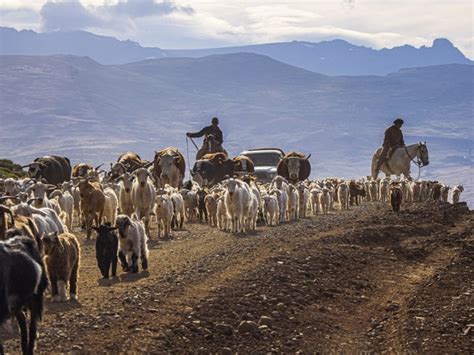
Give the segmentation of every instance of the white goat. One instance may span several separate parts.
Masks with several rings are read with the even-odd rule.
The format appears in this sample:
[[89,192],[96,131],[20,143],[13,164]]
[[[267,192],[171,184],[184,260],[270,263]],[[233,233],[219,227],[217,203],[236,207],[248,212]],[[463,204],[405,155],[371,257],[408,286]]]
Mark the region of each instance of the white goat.
[[134,218],[133,219],[125,215],[118,215],[115,222],[119,232],[119,250],[118,255],[124,271],[126,272],[130,271],[134,273],[138,273],[138,258],[141,257],[142,267],[143,271],[148,269],[148,257],[149,253],[147,244],[148,240],[143,222],[139,221]]
[[72,230],[73,217],[74,209],[74,199],[70,192],[69,191],[65,191],[63,192],[59,190],[54,190],[50,195],[51,198],[57,198],[62,211],[67,215],[67,223],[66,223],[69,230]]
[[155,213],[157,221],[158,229],[158,238],[163,237],[171,237],[171,226],[173,215],[173,202],[170,196],[163,194],[165,195],[160,195],[156,197]]
[[264,215],[266,222],[266,224],[272,226],[279,225],[280,218],[278,198],[274,195],[268,195],[263,197],[263,209]]
[[155,200],[156,195],[154,186],[148,179],[153,179],[152,175],[147,169],[143,168],[138,168],[134,173],[136,178],[132,186],[132,200],[135,207],[135,212],[139,221],[144,220],[145,228],[147,235],[150,235],[150,231],[149,227],[150,221],[150,216],[152,212],[154,206]]
[[464,190],[464,189],[463,185],[457,185],[459,186],[455,186],[452,191],[452,196],[453,204],[458,203],[459,203],[461,194]]

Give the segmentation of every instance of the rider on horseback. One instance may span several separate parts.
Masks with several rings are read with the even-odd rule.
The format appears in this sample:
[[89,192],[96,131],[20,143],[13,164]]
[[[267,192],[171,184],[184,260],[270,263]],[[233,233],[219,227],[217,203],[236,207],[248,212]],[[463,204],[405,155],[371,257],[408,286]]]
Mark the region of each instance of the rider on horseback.
[[[191,132],[186,133],[186,136],[192,138],[198,138],[204,136],[209,137],[207,136],[212,136],[215,142],[215,146],[214,151],[219,152],[226,152],[222,146],[223,140],[223,134],[221,130],[218,125],[219,125],[219,120],[217,117],[213,117],[211,122],[212,124],[203,128],[203,129],[198,132],[194,133],[189,133]],[[199,159],[200,157],[196,158]]]
[[390,152],[393,152],[396,147],[403,146],[405,145],[401,128],[404,122],[401,118],[397,118],[393,123],[393,125],[386,129],[384,137],[384,141],[382,145],[383,149],[376,166],[375,174],[375,178],[377,177],[380,170],[383,164],[388,160],[388,156]]

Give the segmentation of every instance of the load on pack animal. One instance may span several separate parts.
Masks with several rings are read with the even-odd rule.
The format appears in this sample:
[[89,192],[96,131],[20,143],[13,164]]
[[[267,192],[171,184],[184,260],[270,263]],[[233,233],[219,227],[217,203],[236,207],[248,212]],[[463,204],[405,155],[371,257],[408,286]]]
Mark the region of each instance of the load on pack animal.
[[152,163],[141,159],[137,153],[130,152],[122,154],[118,157],[116,164],[111,164],[110,171],[108,174],[109,178],[115,179],[126,172],[132,173],[136,170],[143,167],[146,168],[152,164]]
[[210,187],[224,180],[226,177],[233,176],[234,170],[234,162],[230,159],[228,159],[226,154],[222,153],[205,154],[201,159],[196,161],[191,172],[194,181],[195,181],[202,187]]
[[62,183],[66,181],[70,181],[71,177],[72,168],[69,160],[67,157],[53,156],[42,156],[44,157],[37,158],[31,163],[22,167],[28,167],[28,173],[30,177],[35,179],[40,180],[44,179],[48,184],[57,185]]

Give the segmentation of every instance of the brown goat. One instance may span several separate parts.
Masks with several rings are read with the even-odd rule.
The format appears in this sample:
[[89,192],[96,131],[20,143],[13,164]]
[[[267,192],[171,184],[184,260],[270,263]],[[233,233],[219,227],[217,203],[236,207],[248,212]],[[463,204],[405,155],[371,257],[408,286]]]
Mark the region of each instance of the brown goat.
[[[41,236],[33,219],[28,217],[14,215],[12,211],[7,206],[0,205],[0,240],[4,240],[12,238],[19,235],[30,237],[30,238],[35,240],[38,246],[40,253],[42,253],[42,247]],[[9,218],[4,217],[8,214]]]
[[77,287],[80,258],[80,247],[79,243],[74,235],[69,233],[64,233],[59,236],[56,231],[43,237],[43,242],[45,255],[44,259],[49,279],[51,284],[52,300],[54,303],[56,301],[63,302],[67,301],[67,285],[69,282],[70,292],[70,296],[72,300],[77,300],[77,295],[78,287]]
[[82,214],[84,215],[86,224],[86,228],[87,238],[89,239],[91,235],[92,231],[92,224],[94,220],[96,228],[101,224],[105,203],[105,195],[99,183],[95,182],[92,182],[88,179],[79,181],[79,187],[80,193]]
[[398,213],[400,211],[400,207],[403,199],[403,193],[401,188],[397,185],[394,185],[390,187],[390,196],[392,209],[393,211]]

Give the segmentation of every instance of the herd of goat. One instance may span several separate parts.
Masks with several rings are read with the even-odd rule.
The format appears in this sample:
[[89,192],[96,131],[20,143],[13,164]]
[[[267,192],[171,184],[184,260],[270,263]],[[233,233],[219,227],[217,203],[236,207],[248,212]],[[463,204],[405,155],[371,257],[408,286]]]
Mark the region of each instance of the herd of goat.
[[[448,202],[449,187],[435,181],[422,181],[379,179],[348,180],[333,178],[318,180],[300,179],[299,162],[294,160],[289,163],[289,176],[277,176],[269,183],[258,182],[250,171],[237,171],[205,186],[191,180],[184,182],[184,160],[178,151],[156,152],[154,163],[146,164],[134,158],[131,163],[120,159],[107,172],[86,164],[78,164],[68,172],[67,160],[54,168],[43,162],[30,164],[30,178],[0,180],[0,318],[0,353],[2,353],[2,339],[12,326],[11,318],[16,317],[21,333],[21,345],[24,353],[33,353],[37,323],[43,312],[43,295],[50,284],[51,300],[61,302],[68,300],[68,287],[70,299],[77,300],[80,244],[72,232],[75,226],[84,228],[88,239],[92,237],[92,230],[96,235],[96,256],[99,269],[103,277],[116,276],[119,261],[124,272],[139,272],[139,263],[144,271],[148,266],[148,239],[153,237],[150,231],[152,223],[157,225],[157,238],[170,238],[173,229],[182,229],[185,223],[204,222],[223,231],[242,233],[256,230],[259,223],[274,226],[286,222],[339,210],[348,210],[351,205],[377,201],[391,203],[393,210],[398,212],[402,201],[418,202],[431,200]],[[464,188],[460,185],[452,188],[452,203],[458,203]],[[30,327],[26,323],[25,309],[30,311]],[[36,173],[42,169],[50,169],[41,176]]]

